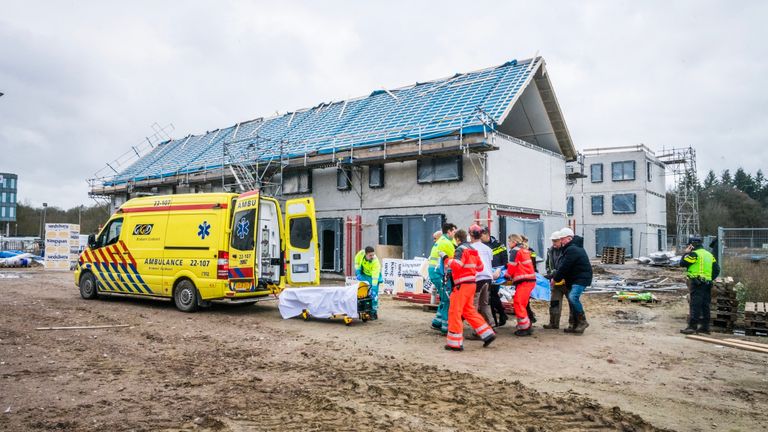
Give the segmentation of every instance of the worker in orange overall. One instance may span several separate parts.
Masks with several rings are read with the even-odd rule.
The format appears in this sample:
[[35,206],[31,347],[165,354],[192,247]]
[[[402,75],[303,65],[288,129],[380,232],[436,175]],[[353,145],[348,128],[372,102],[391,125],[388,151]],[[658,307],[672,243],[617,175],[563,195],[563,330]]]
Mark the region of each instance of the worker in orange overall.
[[[496,335],[492,328],[483,318],[474,307],[474,298],[476,287],[476,272],[483,270],[483,264],[476,250],[467,243],[467,232],[459,229],[454,236],[458,244],[453,257],[446,260],[446,265],[450,267],[453,281],[453,288],[450,294],[450,304],[448,314],[448,328],[446,350],[455,351],[463,351],[463,318],[468,322],[483,342],[484,347],[489,346],[495,339]],[[441,251],[441,258],[445,257],[445,253]]]
[[513,299],[513,303],[515,314],[517,318],[517,329],[514,334],[517,336],[528,336],[532,335],[531,322],[527,312],[527,307],[531,293],[535,286],[536,282],[536,277],[529,250],[524,246],[524,240],[522,236],[518,234],[511,234],[508,238],[511,250],[507,267],[507,277],[515,286],[515,291]]

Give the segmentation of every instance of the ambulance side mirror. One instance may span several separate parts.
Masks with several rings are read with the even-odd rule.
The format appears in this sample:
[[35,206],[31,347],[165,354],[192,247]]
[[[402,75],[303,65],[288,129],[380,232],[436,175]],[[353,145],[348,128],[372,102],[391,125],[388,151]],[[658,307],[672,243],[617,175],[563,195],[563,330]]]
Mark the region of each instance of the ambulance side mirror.
[[90,234],[88,237],[88,244],[89,248],[94,249],[96,248],[96,239],[95,234]]

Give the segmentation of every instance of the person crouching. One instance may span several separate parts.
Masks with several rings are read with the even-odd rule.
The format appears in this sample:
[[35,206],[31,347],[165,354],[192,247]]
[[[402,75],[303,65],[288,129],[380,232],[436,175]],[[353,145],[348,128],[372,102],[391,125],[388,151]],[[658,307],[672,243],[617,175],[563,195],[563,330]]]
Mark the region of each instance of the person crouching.
[[[476,310],[473,304],[476,287],[476,273],[484,268],[481,260],[476,250],[467,243],[467,234],[465,230],[460,230],[455,233],[455,238],[458,244],[453,257],[447,259],[446,265],[450,267],[453,281],[453,289],[450,295],[450,304],[448,314],[448,328],[446,350],[455,351],[463,351],[463,319],[467,321],[484,343],[484,347],[489,346],[495,339],[495,333],[491,327]],[[441,257],[446,257],[444,253],[440,251]]]
[[529,251],[524,246],[524,241],[522,236],[518,234],[512,234],[508,237],[510,249],[509,263],[507,265],[507,278],[510,279],[515,286],[515,291],[513,299],[513,303],[515,314],[517,318],[517,329],[514,334],[517,336],[528,336],[532,334],[531,321],[528,315],[527,308],[531,293],[535,286],[536,282],[536,277]]

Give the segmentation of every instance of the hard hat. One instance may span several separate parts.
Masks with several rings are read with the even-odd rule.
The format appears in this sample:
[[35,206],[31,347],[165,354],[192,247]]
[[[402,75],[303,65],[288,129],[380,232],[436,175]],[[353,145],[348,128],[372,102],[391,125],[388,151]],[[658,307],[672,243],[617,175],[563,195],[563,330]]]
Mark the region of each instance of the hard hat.
[[560,230],[561,239],[562,238],[569,237],[573,237],[574,235],[573,229],[566,227]]
[[696,236],[690,236],[688,240],[688,245],[698,245],[702,244],[702,240],[700,237]]
[[551,235],[549,239],[553,241],[558,240],[562,238],[562,233],[560,230],[556,230],[558,231],[554,231]]

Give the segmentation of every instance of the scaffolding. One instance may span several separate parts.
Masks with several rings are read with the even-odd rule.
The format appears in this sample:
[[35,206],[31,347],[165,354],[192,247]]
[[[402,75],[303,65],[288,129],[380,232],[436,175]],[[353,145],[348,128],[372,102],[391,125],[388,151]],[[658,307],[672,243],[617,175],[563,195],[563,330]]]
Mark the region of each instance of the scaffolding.
[[690,236],[700,236],[700,227],[698,203],[696,155],[692,147],[686,148],[664,149],[656,156],[666,167],[669,174],[673,176],[676,211],[676,240],[678,249],[682,249]]

